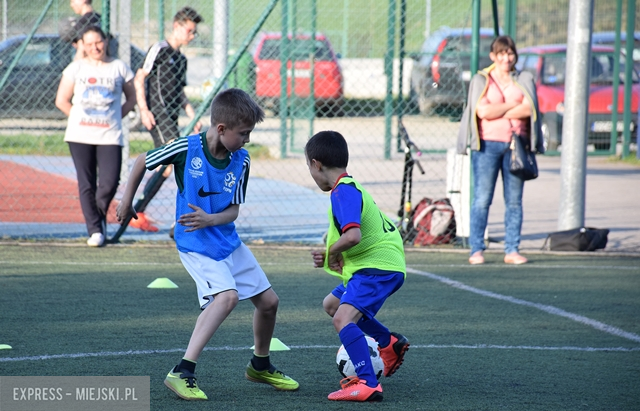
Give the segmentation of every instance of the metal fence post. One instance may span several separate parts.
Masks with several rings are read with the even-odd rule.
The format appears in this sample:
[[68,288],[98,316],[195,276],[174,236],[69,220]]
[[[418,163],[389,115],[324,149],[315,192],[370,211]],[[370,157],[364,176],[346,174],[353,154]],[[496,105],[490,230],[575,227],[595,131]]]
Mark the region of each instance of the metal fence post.
[[616,0],[616,13],[615,36],[614,48],[613,71],[612,94],[612,106],[613,108],[611,122],[612,126],[610,136],[610,154],[615,155],[617,142],[618,133],[617,129],[618,117],[619,95],[619,86],[620,80],[619,76],[620,72],[620,59],[619,59],[621,44],[621,24],[622,4],[622,0]]
[[517,10],[517,0],[505,0],[505,20],[504,29],[505,33],[515,40],[516,38],[516,32]]
[[289,42],[288,38],[289,28],[289,0],[282,0],[281,5],[281,33],[282,31],[280,50],[280,60],[281,64],[280,69],[280,75],[281,85],[279,106],[280,122],[280,158],[285,158],[287,151],[287,109],[288,105],[287,92],[287,63],[289,59]]
[[[633,60],[634,34],[634,30],[636,11],[636,0],[628,0],[627,15],[626,45],[625,77],[625,86],[624,103],[623,122],[624,126],[623,137],[623,145],[622,158],[629,156],[630,135],[632,88]],[[613,124],[612,128],[617,129],[617,124]],[[614,111],[617,111],[617,107],[614,107]]]
[[110,22],[111,16],[111,1],[109,0],[104,0],[102,6],[102,10],[101,23],[102,29],[107,36],[109,36],[111,29],[111,20]]
[[384,156],[386,160],[391,159],[391,121],[393,114],[393,60],[395,53],[395,34],[396,0],[389,0],[388,17],[387,49],[385,54],[384,65],[384,71],[386,78],[386,90],[384,110],[385,116]]
[[561,168],[561,185],[558,224],[558,230],[566,230],[584,226],[586,171],[587,120],[587,109],[589,98],[589,76],[591,64],[591,35],[593,20],[593,0],[571,0],[569,8],[567,62],[566,68],[565,103],[566,110],[563,122]]

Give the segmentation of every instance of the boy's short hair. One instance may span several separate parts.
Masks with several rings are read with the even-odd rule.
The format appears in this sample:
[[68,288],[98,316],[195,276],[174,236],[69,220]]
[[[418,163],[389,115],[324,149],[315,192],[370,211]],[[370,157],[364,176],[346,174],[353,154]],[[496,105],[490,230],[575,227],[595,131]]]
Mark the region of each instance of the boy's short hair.
[[323,165],[330,168],[346,168],[348,164],[349,154],[347,142],[341,134],[335,131],[328,130],[316,133],[306,144],[305,149],[306,159],[319,161]]
[[219,93],[213,100],[210,107],[211,115],[211,124],[213,128],[217,124],[224,124],[229,128],[234,128],[240,125],[254,125],[264,120],[265,114],[261,107],[243,90],[235,88],[230,88]]
[[202,16],[198,14],[196,10],[191,7],[187,6],[179,10],[175,15],[173,21],[180,23],[184,23],[188,21],[192,21],[197,24],[204,20]]

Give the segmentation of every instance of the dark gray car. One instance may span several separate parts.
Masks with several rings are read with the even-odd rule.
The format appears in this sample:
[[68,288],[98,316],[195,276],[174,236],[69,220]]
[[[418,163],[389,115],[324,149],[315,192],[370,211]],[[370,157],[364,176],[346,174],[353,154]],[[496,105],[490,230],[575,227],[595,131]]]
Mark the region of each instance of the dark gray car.
[[[0,117],[13,118],[64,119],[64,115],[55,105],[55,99],[62,72],[73,59],[76,51],[71,44],[60,39],[58,34],[38,34],[33,36],[20,59],[11,72],[6,82],[0,91]],[[10,38],[0,43],[0,79],[4,77],[26,36],[22,35]],[[145,53],[135,46],[131,46],[131,63],[134,72],[143,64]],[[117,50],[117,40],[111,39],[109,50]]]
[[[411,83],[410,90],[412,103],[417,104],[421,113],[427,115],[439,112],[452,113],[460,111],[464,105],[466,100],[468,87],[472,74],[470,70],[471,64],[471,29],[441,27],[427,38],[419,53],[413,55],[414,60],[411,73]],[[492,62],[489,58],[490,46],[494,37],[494,29],[480,28],[480,50],[479,69],[489,66]]]

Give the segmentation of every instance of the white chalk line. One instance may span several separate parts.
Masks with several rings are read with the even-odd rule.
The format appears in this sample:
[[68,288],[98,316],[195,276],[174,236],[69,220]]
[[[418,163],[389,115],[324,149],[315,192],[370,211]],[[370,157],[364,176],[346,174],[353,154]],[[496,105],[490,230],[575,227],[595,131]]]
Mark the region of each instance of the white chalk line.
[[453,287],[487,297],[538,309],[547,313],[567,318],[576,322],[591,326],[596,329],[613,335],[631,340],[636,342],[640,342],[640,335],[629,332],[589,318],[584,316],[572,313],[553,306],[536,303],[476,288],[448,278],[427,272],[417,270],[408,267],[406,272],[427,277],[438,281]]
[[[456,288],[492,298],[534,308],[579,322],[608,333],[635,341],[640,343],[640,336],[580,315],[574,314],[552,306],[535,303],[511,297],[476,288],[448,278],[408,267],[407,272],[428,277]],[[564,346],[557,347],[541,346],[516,346],[483,344],[471,345],[454,345],[412,345],[411,348],[432,349],[494,349],[517,350],[568,351],[597,352],[631,352],[640,351],[640,347],[586,347]],[[117,356],[161,354],[167,353],[184,352],[184,347],[175,349],[155,350],[134,350],[114,352],[80,353],[0,358],[0,362],[25,361],[36,361],[41,360]],[[119,263],[110,262],[105,263],[60,262],[69,265],[132,265],[136,266],[149,265],[181,265],[178,263],[123,262]],[[206,347],[204,351],[234,351],[249,350],[250,347],[227,347]],[[338,346],[313,345],[311,346],[289,346],[293,349],[337,349]],[[536,266],[536,268],[586,268],[593,269],[594,266]],[[598,267],[598,268],[607,269],[634,270],[638,267],[615,266]],[[41,262],[26,262],[22,261],[18,263],[50,265],[59,263]],[[469,265],[429,265],[444,267],[462,267],[469,268]],[[0,263],[17,263],[19,262],[0,261]]]
[[10,265],[8,264],[16,265],[43,265],[47,266],[54,265],[85,266],[182,266],[181,262],[171,263],[136,262],[115,262],[111,261],[107,262],[84,262],[62,261],[46,261],[48,262],[40,261],[0,261],[0,265]]
[[[640,351],[640,347],[587,347],[565,346],[554,347],[552,346],[516,346],[484,344],[470,345],[460,345],[456,344],[448,345],[437,345],[433,344],[423,345],[416,345],[412,344],[409,349],[484,349],[517,350],[560,351],[601,352],[635,352]],[[61,359],[68,359],[101,357],[165,354],[169,353],[184,352],[186,348],[176,348],[172,349],[144,350],[136,350],[105,352],[60,354],[16,357],[10,357],[0,358],[0,363],[7,362],[38,361]],[[336,350],[340,347],[336,345],[292,345],[288,347],[293,350],[300,349],[329,349]],[[252,347],[246,346],[238,347],[224,346],[222,347],[205,347],[204,351],[249,351]]]

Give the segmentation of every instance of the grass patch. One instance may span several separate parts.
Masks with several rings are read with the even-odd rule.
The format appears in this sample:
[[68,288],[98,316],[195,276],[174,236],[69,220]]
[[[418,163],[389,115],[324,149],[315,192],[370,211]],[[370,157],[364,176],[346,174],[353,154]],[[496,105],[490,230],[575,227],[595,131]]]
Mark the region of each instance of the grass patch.
[[[4,136],[0,137],[0,150],[3,154],[18,155],[66,156],[70,156],[68,145],[64,140],[64,133],[40,136],[24,133],[19,135]],[[147,151],[153,147],[153,141],[132,140],[130,143],[130,154],[136,155]]]
[[637,152],[635,151],[631,151],[629,155],[625,157],[619,156],[614,156],[610,157],[610,161],[613,162],[620,162],[631,165],[635,166],[640,167],[640,159],[637,158]]
[[[275,336],[292,349],[273,352],[271,358],[275,365],[302,384],[298,392],[278,392],[263,384],[254,384],[244,379],[244,368],[251,357],[253,306],[249,301],[240,302],[212,338],[199,359],[196,373],[200,387],[210,396],[210,401],[185,403],[162,384],[167,371],[181,359],[199,313],[194,283],[182,266],[174,245],[120,245],[94,249],[81,245],[31,244],[27,245],[0,245],[0,310],[3,314],[1,343],[14,347],[0,352],[0,368],[3,376],[120,376],[150,376],[151,409],[155,411],[186,409],[191,411],[260,409],[270,403],[283,410],[456,410],[636,410],[640,399],[637,383],[640,370],[639,342],[580,321],[579,317],[568,318],[537,308],[553,306],[638,335],[640,328],[636,317],[640,306],[639,259],[591,254],[579,255],[531,254],[531,263],[516,267],[504,265],[500,253],[487,253],[487,264],[470,268],[463,254],[407,250],[406,259],[411,271],[404,286],[386,302],[375,318],[410,339],[412,345],[401,368],[392,378],[381,378],[385,401],[374,405],[333,403],[325,399],[328,393],[339,388],[340,377],[334,360],[340,341],[329,317],[322,308],[322,299],[337,283],[335,278],[311,266],[308,248],[251,246],[280,299]],[[170,278],[179,288],[151,289],[146,286],[161,276]],[[445,283],[427,273],[455,281]],[[518,300],[539,304],[535,306],[517,304]]]

